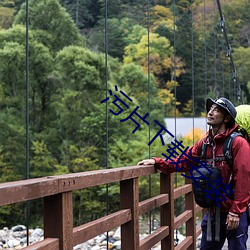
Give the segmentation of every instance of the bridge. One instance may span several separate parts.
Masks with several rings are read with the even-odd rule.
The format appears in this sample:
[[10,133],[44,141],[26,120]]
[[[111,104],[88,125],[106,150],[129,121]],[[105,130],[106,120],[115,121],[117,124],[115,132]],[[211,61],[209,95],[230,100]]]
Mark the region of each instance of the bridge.
[[[26,250],[72,250],[75,245],[85,242],[90,239],[101,234],[109,231],[117,227],[121,227],[121,249],[128,250],[148,250],[161,241],[161,250],[168,250],[173,249],[177,250],[190,249],[196,249],[196,239],[201,233],[201,227],[196,225],[196,214],[202,210],[200,207],[195,204],[192,191],[192,186],[186,178],[186,184],[178,188],[174,188],[174,178],[173,174],[167,175],[159,173],[160,189],[160,194],[139,202],[139,190],[138,177],[147,176],[158,174],[153,166],[130,166],[119,168],[84,172],[24,180],[0,184],[0,206],[28,201],[36,199],[43,199],[44,213],[43,217],[44,225],[44,238],[41,242],[35,243],[24,248]],[[120,185],[120,210],[77,227],[73,227],[73,207],[72,193],[73,191],[111,183],[118,182]],[[142,240],[139,239],[139,216],[155,209],[160,207],[160,227],[155,231]],[[185,196],[185,212],[174,218],[174,200],[181,196]],[[186,228],[186,237],[181,243],[175,246],[174,241],[174,231],[185,223]]]

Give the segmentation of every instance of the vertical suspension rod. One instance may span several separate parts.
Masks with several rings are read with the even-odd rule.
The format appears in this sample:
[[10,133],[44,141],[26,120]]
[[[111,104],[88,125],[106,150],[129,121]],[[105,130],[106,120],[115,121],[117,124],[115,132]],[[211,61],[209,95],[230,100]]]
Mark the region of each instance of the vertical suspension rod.
[[[225,21],[222,11],[220,0],[216,0],[220,16],[221,21],[220,22],[220,26],[225,38],[227,46],[227,55],[230,60],[233,76],[234,84],[237,80],[237,74],[233,58],[231,50],[231,46],[228,39],[226,28]],[[241,87],[239,82],[238,81],[238,85],[237,92],[238,100],[240,103],[241,97]]]
[[[26,45],[25,49],[26,59],[26,118],[25,122],[26,126],[26,170],[25,179],[29,179],[29,0],[26,0]],[[26,226],[27,234],[26,232],[27,245],[29,245],[29,202],[26,202],[25,208],[26,220]]]

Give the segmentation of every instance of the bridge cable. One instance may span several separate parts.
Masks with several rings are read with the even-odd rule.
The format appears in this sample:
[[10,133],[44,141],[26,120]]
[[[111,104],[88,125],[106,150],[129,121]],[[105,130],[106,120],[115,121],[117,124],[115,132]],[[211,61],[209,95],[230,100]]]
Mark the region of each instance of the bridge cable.
[[[204,37],[204,89],[205,99],[209,97],[208,96],[207,89],[208,89],[207,85],[208,80],[207,67],[208,62],[207,64],[207,23],[206,6],[206,0],[204,0],[204,7],[203,5],[204,13],[204,18],[203,22],[204,30],[203,29]],[[205,130],[206,132],[208,128],[206,122],[205,125]],[[205,108],[205,101],[204,103],[204,110]]]
[[[26,102],[25,107],[26,105],[26,117],[25,121],[26,125],[26,170],[25,179],[29,179],[29,0],[26,0],[26,44],[25,48],[26,60],[26,77]],[[26,233],[27,245],[29,245],[29,215],[30,207],[30,203],[29,201],[25,203],[25,208],[26,224],[26,228],[27,232]]]
[[[174,49],[173,60],[173,75],[171,80],[175,81],[174,82],[174,103],[175,125],[175,138],[177,134],[176,126],[177,128],[177,92],[176,75],[176,2],[177,1],[173,0],[172,4],[173,6],[173,44]],[[177,246],[179,242],[178,234],[178,230],[176,228],[175,232],[175,236],[174,243],[175,241],[175,246]],[[175,175],[175,189],[177,186],[178,181],[177,178],[178,176],[176,172]]]
[[217,80],[217,32],[216,27],[217,27],[215,23],[216,23],[216,19],[215,8],[216,4],[215,1],[217,0],[214,0],[213,2],[214,12],[213,10],[214,14],[214,24],[213,28],[214,36],[214,92],[216,96],[217,99],[218,95],[217,97],[218,93],[218,89],[217,91],[218,88],[217,85],[218,87]]
[[[150,86],[151,81],[150,80],[150,13],[151,15],[150,8],[150,0],[147,0],[147,13],[148,11],[147,18],[147,28],[148,38],[147,36],[148,42],[148,79],[148,105],[149,123],[150,123]],[[152,213],[150,210],[149,215],[149,233],[151,233],[152,225]],[[149,197],[151,197],[152,194],[151,189],[151,175],[149,175],[148,178]],[[148,127],[148,141],[150,141],[150,124]],[[148,148],[148,158],[152,157],[151,156],[150,145]]]
[[206,21],[207,23],[206,14],[206,0],[204,0],[204,21],[203,19],[204,23],[204,32],[203,30],[204,36],[204,90],[205,98],[207,98],[207,49],[206,32]]
[[230,62],[230,67],[232,71],[232,76],[235,88],[237,83],[237,89],[234,88],[234,94],[236,89],[236,93],[239,105],[240,104],[242,104],[242,97],[241,88],[239,80],[237,80],[237,73],[234,62],[232,52],[231,46],[228,39],[227,32],[226,28],[225,19],[223,15],[221,6],[220,1],[221,0],[216,0],[219,12],[220,18],[220,27],[222,32],[223,32],[227,47],[227,57],[229,58]]
[[192,113],[193,119],[192,117],[193,134],[193,145],[195,140],[194,136],[195,136],[194,132],[194,128],[195,110],[195,104],[194,106],[195,100],[195,91],[194,87],[195,83],[194,78],[194,15],[193,4],[193,0],[191,0],[191,28],[192,32],[191,36],[192,44],[192,77],[191,75],[192,83]]
[[[108,16],[108,0],[105,0],[105,24],[104,22],[105,28],[105,39],[104,37],[105,43],[105,75],[106,93],[106,100],[108,97],[108,81],[109,77],[108,70],[108,22],[107,24]],[[108,156],[108,148],[109,144],[108,137],[109,136],[108,129],[109,125],[108,112],[108,102],[106,102],[106,169],[110,168],[109,167]],[[107,183],[106,185],[106,215],[108,215],[109,209],[109,187]],[[107,244],[106,246],[108,250],[109,241],[108,240],[108,231],[107,233]]]

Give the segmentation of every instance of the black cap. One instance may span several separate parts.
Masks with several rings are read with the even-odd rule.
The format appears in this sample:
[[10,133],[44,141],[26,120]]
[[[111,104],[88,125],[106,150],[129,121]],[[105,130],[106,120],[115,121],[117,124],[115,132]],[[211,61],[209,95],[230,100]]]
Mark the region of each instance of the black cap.
[[208,98],[206,101],[206,105],[207,113],[208,113],[212,105],[215,104],[219,106],[225,110],[231,115],[234,120],[235,120],[237,112],[234,105],[226,98],[222,97],[221,98],[213,100],[214,99]]

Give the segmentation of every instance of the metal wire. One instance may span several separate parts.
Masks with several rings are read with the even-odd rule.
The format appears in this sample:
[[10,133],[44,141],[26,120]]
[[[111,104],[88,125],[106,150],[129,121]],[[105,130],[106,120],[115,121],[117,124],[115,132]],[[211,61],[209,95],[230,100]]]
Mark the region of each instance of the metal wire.
[[[108,17],[108,0],[105,0],[105,70],[106,68],[105,75],[106,93],[106,98],[108,98],[108,81],[109,77],[108,72],[108,25],[107,21]],[[108,102],[106,102],[106,168],[107,170],[109,166],[108,157],[108,145],[109,147],[108,138],[109,135],[108,130],[109,125],[108,122],[109,122],[108,117]],[[106,215],[108,215],[109,211],[109,187],[107,183],[106,185]],[[108,248],[108,231],[107,233],[107,250]]]
[[[26,170],[25,179],[29,179],[29,0],[26,0],[26,45],[25,49],[26,57],[26,122],[25,120],[26,126]],[[29,217],[30,203],[28,202],[26,202],[25,210],[26,218],[26,226],[27,234],[26,232],[27,241],[27,245],[29,245]]]
[[[148,105],[149,123],[150,123],[150,0],[147,0],[147,13],[148,11],[147,19],[147,23],[148,41]],[[152,227],[152,213],[150,210],[149,215],[149,233],[151,233]],[[149,193],[149,197],[151,197],[152,194],[151,189],[151,175],[148,176]],[[150,125],[148,127],[148,141],[150,141]],[[148,148],[148,158],[152,157],[151,156],[150,145]]]
[[[174,26],[173,39],[173,45],[174,49],[173,60],[174,67],[173,68],[173,72],[174,90],[174,94],[175,98],[174,102],[175,118],[175,138],[177,134],[176,128],[177,126],[177,106],[177,92],[176,75],[176,2],[177,1],[173,0],[173,22]],[[178,245],[178,241],[179,243],[177,228],[175,232],[176,233],[175,238],[175,246]],[[175,187],[177,187],[177,173],[175,173]]]
[[195,83],[194,78],[194,30],[193,23],[194,17],[193,4],[193,0],[191,2],[191,17],[192,33],[192,78],[191,76],[192,80],[192,108],[193,122],[192,120],[193,124],[192,123],[193,127],[193,145],[194,143],[194,125],[195,109],[195,104],[194,106],[195,102],[194,103],[195,99],[195,89],[194,87]]
[[[232,76],[234,84],[234,94],[236,91],[236,93],[239,105],[240,104],[242,103],[241,88],[240,82],[237,77],[237,74],[234,62],[232,53],[231,46],[228,39],[227,31],[224,17],[222,11],[220,0],[216,0],[220,16],[220,21],[221,31],[223,32],[227,47],[227,55],[230,61],[230,65],[232,72]],[[237,88],[236,86],[237,84]]]
[[204,0],[204,83],[205,97],[207,97],[207,49],[206,32],[206,0]]

